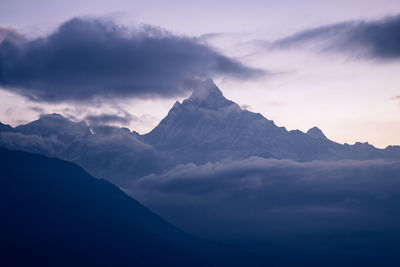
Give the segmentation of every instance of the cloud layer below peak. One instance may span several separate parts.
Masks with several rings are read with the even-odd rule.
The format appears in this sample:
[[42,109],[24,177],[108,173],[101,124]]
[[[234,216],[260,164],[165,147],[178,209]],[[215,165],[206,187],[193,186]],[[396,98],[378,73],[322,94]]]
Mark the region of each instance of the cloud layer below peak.
[[209,163],[203,165],[189,164],[179,165],[164,173],[145,176],[134,182],[130,189],[131,193],[147,206],[168,220],[190,232],[212,239],[231,240],[239,244],[249,245],[269,256],[273,255],[272,261],[281,266],[391,266],[399,261],[392,252],[400,235],[399,226],[400,219],[398,204],[400,197],[400,165],[398,161],[380,160],[353,160],[297,162],[292,160],[282,160],[253,157],[241,160]]

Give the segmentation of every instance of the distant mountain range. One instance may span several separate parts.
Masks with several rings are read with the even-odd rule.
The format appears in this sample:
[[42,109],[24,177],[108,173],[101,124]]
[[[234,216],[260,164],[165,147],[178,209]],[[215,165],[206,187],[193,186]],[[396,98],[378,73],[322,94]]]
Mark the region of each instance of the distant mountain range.
[[0,145],[6,147],[41,154],[75,162],[97,177],[109,177],[110,180],[120,182],[133,177],[138,177],[153,171],[161,169],[163,164],[160,153],[156,152],[152,146],[143,143],[139,138],[138,134],[128,131],[130,129],[105,126],[101,126],[89,128],[84,122],[73,122],[58,114],[52,114],[41,117],[39,120],[13,128],[5,125],[1,126],[0,139]]
[[12,151],[0,147],[1,176],[0,181],[0,208],[1,212],[0,233],[1,266],[272,266],[260,257],[235,247],[202,240],[185,233],[169,224],[113,185],[103,179],[96,179],[75,164],[57,159],[19,151]]
[[108,178],[122,186],[126,181],[152,173],[159,173],[182,163],[203,164],[207,162],[242,159],[254,156],[265,158],[290,159],[301,161],[320,160],[400,158],[400,146],[389,146],[384,149],[379,149],[367,143],[346,144],[342,145],[328,139],[317,126],[305,133],[298,130],[288,131],[283,127],[276,126],[274,122],[265,118],[261,114],[243,110],[235,103],[225,98],[222,93],[211,80],[207,80],[193,92],[191,97],[181,103],[176,102],[167,115],[149,134],[141,135],[128,129],[108,126],[98,126],[90,127],[84,122],[73,122],[58,114],[45,115],[38,120],[13,128],[8,125],[0,124],[0,146],[54,156],[77,163],[95,176]]

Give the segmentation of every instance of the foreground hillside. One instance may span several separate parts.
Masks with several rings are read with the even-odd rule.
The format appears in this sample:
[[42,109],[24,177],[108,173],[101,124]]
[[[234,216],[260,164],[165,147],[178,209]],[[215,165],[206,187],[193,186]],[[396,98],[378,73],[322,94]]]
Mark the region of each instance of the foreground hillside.
[[1,252],[0,265],[5,266],[230,266],[234,265],[245,266],[269,266],[265,261],[254,255],[233,247],[201,240],[188,235],[174,227],[108,182],[94,178],[73,163],[33,154],[0,148],[1,173],[0,186],[0,207],[2,218],[0,225],[1,240],[0,245]]

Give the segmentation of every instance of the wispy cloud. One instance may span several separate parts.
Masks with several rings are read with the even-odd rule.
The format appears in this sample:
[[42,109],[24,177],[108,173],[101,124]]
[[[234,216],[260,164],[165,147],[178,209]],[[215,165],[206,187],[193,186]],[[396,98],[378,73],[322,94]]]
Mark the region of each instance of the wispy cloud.
[[132,120],[136,120],[134,116],[128,113],[124,112],[123,114],[110,114],[104,113],[96,115],[90,115],[86,116],[84,120],[88,122],[90,126],[91,125],[100,125],[112,123],[121,123],[126,125],[130,123]]
[[382,60],[396,60],[400,59],[400,15],[396,15],[383,18],[379,20],[363,21],[351,21],[314,28],[306,30],[272,42],[262,42],[263,46],[269,49],[281,49],[305,47],[310,47],[323,52],[339,52],[348,54],[356,58],[370,58]]
[[398,96],[394,96],[390,99],[393,101],[397,102],[397,103],[400,107],[400,95],[396,95]]

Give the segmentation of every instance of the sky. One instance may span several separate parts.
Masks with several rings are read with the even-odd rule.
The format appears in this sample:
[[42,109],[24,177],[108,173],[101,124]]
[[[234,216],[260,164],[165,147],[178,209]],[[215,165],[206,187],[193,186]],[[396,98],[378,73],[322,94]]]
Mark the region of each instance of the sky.
[[248,110],[260,113],[289,130],[298,129],[305,131],[314,126],[321,128],[329,139],[342,143],[367,142],[382,148],[388,145],[400,145],[400,90],[400,0],[374,1],[123,1],[55,1],[1,0],[0,8],[0,121],[15,126],[38,118],[40,114],[56,112],[77,120],[84,119],[93,123],[103,122],[124,126],[141,133],[147,133],[165,116],[176,100],[182,100],[190,94],[199,79],[212,77],[225,96]]

